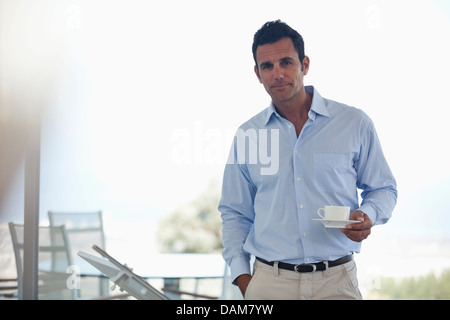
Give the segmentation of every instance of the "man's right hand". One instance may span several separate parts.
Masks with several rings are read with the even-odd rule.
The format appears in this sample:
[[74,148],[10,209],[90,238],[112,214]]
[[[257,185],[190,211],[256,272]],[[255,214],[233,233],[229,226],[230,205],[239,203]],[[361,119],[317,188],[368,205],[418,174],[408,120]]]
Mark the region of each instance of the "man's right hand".
[[245,294],[247,287],[249,283],[252,278],[252,276],[248,274],[242,274],[236,278],[236,283],[238,286],[244,298]]

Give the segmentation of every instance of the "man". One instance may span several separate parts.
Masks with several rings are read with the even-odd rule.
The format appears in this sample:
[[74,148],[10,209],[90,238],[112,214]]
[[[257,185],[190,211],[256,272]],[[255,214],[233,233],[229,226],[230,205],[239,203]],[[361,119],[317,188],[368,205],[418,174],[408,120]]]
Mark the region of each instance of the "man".
[[[256,75],[272,99],[270,106],[243,124],[235,136],[229,158],[224,171],[222,193],[219,205],[223,224],[223,256],[230,267],[233,281],[246,299],[363,299],[359,290],[353,253],[360,251],[362,241],[368,237],[373,225],[386,223],[390,218],[397,199],[396,183],[381,148],[373,123],[363,111],[322,97],[314,87],[303,85],[310,66],[310,58],[304,54],[304,43],[300,34],[283,22],[278,20],[265,23],[255,34],[252,48]],[[349,219],[362,221],[342,228],[326,228],[317,220],[317,210],[326,204],[351,207]],[[251,274],[250,260],[252,256],[256,257]],[[362,191],[359,205],[358,189]]]

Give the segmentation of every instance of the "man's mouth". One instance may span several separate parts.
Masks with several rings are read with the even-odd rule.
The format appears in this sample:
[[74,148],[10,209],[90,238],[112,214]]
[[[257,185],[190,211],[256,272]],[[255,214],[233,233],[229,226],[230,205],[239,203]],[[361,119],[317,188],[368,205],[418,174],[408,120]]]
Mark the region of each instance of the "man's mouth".
[[276,84],[272,85],[272,88],[275,89],[283,89],[287,87],[288,86],[290,85],[287,83],[283,83],[281,84]]

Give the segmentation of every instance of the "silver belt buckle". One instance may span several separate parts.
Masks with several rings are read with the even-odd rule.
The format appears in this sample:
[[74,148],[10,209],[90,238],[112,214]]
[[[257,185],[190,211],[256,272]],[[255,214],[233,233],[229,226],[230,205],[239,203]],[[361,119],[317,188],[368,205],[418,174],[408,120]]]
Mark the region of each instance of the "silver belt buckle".
[[298,267],[301,266],[310,266],[312,267],[312,271],[310,272],[315,272],[317,268],[318,267],[314,264],[303,264],[299,265],[296,265],[294,266],[294,270],[299,273],[301,272],[299,270],[298,272]]

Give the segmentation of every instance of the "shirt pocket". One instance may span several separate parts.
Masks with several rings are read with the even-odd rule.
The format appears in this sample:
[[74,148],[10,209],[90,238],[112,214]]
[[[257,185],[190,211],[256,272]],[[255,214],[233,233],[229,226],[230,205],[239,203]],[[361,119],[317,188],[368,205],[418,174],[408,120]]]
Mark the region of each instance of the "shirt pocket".
[[318,190],[337,192],[354,187],[356,183],[353,177],[354,170],[352,170],[353,166],[350,153],[315,153],[313,156],[313,161],[314,181]]

